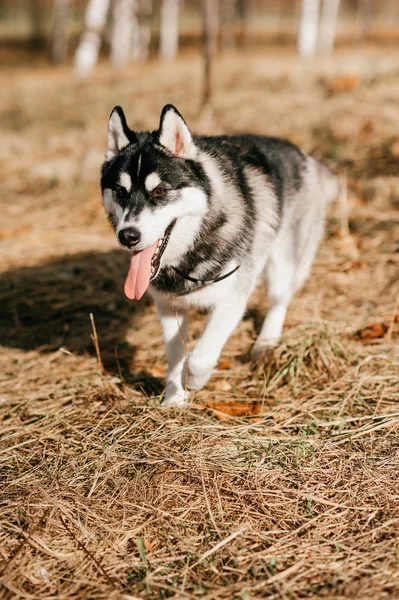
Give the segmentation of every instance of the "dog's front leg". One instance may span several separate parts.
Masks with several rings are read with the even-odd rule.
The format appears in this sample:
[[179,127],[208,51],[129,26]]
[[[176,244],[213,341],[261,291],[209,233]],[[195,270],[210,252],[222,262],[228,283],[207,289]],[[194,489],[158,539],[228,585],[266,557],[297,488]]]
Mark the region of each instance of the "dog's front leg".
[[237,295],[226,298],[216,305],[210,316],[203,332],[195,347],[188,358],[188,376],[187,385],[189,389],[199,389],[207,383],[217,362],[221,352],[227,340],[234,330],[240,321],[245,311],[248,295]]
[[188,320],[188,316],[187,311],[181,312],[172,309],[161,303],[156,303],[158,313],[160,317],[167,358],[168,364],[168,371],[166,389],[162,406],[174,406],[183,405],[187,398],[188,394],[185,389],[184,373],[185,369],[185,350],[187,338]]

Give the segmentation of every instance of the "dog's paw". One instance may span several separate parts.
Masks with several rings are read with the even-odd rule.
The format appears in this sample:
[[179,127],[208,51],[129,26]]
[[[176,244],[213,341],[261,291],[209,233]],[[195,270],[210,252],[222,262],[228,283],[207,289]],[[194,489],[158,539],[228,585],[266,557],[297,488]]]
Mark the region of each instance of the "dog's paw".
[[188,403],[187,402],[189,395],[188,391],[183,390],[182,392],[177,392],[172,395],[166,394],[160,406],[163,407],[174,407],[172,406],[181,407]]
[[213,372],[213,367],[209,367],[201,368],[200,369],[198,365],[194,365],[189,359],[188,363],[187,384],[188,389],[193,390],[198,390],[205,386],[209,380]]
[[253,346],[251,350],[250,355],[251,362],[256,364],[261,360],[266,360],[273,352],[277,345],[278,345],[276,341],[262,340],[258,339]]

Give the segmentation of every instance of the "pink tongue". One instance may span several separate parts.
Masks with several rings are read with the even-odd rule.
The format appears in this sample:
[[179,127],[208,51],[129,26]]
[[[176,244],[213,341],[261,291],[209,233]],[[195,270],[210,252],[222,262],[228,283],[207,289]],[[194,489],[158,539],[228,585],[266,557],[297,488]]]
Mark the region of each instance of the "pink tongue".
[[134,299],[138,300],[142,297],[149,285],[151,274],[151,260],[157,246],[157,242],[155,244],[141,251],[134,252],[132,256],[129,271],[126,279],[124,288],[125,294],[129,299]]

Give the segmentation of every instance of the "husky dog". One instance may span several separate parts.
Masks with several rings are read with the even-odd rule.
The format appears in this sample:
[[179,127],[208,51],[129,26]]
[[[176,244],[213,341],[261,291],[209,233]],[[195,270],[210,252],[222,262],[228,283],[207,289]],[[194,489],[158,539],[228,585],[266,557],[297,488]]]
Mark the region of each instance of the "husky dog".
[[[270,308],[252,351],[257,356],[277,343],[281,335],[288,305],[294,293],[307,278],[324,228],[325,207],[338,193],[337,181],[327,168],[285,140],[255,135],[207,137],[193,136],[180,113],[170,104],[162,110],[158,131],[137,133],[129,129],[122,108],[114,107],[108,125],[108,151],[102,169],[101,185],[105,209],[121,246],[132,253],[124,290],[129,299],[140,299],[147,289],[155,302],[161,321],[168,363],[167,383],[163,405],[183,405],[190,390],[202,388],[209,380],[223,347],[243,316],[248,301],[261,275],[266,278]],[[209,309],[211,315],[193,351],[186,357],[188,310],[192,307]]]

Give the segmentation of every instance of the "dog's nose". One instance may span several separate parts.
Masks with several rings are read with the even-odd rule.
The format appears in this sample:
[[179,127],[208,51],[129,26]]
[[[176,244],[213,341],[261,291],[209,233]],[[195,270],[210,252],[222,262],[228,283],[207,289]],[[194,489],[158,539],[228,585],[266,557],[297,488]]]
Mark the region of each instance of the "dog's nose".
[[118,234],[118,238],[120,243],[124,246],[130,248],[137,244],[140,241],[141,235],[138,229],[132,227],[126,228],[121,230]]

